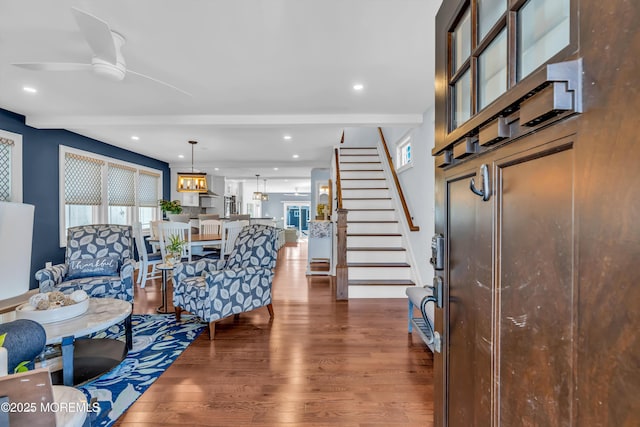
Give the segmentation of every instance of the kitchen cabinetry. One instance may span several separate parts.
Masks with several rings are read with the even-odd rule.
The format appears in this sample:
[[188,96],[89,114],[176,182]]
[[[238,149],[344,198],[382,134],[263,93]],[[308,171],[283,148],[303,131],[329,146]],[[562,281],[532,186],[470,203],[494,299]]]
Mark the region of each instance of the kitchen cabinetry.
[[444,0],[436,21],[436,141],[434,151],[436,170],[436,231],[445,237],[445,263],[436,273],[444,282],[444,306],[435,310],[435,328],[442,342],[434,357],[435,426],[486,426],[541,425],[549,426],[636,425],[640,417],[636,396],[640,394],[636,357],[640,354],[639,317],[628,315],[640,306],[640,274],[634,266],[640,255],[640,227],[633,225],[640,208],[640,178],[636,171],[640,156],[635,140],[640,99],[632,88],[640,88],[640,76],[628,52],[640,52],[640,39],[633,36],[640,9],[621,2],[606,4],[568,0]]

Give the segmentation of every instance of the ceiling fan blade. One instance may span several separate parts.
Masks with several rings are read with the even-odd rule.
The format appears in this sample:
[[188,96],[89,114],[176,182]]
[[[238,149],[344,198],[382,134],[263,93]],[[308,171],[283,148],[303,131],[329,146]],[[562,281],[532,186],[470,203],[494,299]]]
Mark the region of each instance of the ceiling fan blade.
[[86,71],[84,70],[92,71],[92,64],[76,63],[15,63],[11,65],[30,70],[39,71]]
[[192,94],[183,90],[163,81],[157,79],[141,73],[127,69],[127,74],[132,74],[155,82],[175,90],[181,93],[190,97],[192,97]]
[[92,50],[94,55],[110,63],[116,65],[117,59],[116,48],[111,30],[106,22],[88,13],[74,7],[71,8],[78,26]]

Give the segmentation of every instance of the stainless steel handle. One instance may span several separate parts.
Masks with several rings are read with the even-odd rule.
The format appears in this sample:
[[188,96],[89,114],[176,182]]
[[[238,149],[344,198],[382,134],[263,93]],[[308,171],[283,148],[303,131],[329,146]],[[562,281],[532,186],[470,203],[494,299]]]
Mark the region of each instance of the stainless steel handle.
[[482,180],[481,185],[482,183],[482,190],[478,190],[475,185],[475,178],[471,178],[470,183],[470,190],[475,194],[481,197],[483,201],[487,201],[490,199],[491,193],[490,187],[488,166],[486,164],[482,164],[480,168],[480,175]]

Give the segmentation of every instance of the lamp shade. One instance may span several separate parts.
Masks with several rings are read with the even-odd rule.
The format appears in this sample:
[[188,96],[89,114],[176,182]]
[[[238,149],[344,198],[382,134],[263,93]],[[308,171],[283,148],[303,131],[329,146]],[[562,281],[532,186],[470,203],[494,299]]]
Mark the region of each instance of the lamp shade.
[[0,239],[3,243],[0,247],[0,270],[2,274],[0,281],[0,300],[16,297],[29,291],[30,278],[34,212],[34,205],[6,202],[0,202]]

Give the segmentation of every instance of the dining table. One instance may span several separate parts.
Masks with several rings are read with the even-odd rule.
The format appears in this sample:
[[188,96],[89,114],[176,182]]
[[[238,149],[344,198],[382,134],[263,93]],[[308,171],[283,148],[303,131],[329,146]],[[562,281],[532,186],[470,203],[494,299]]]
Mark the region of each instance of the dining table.
[[[222,236],[219,234],[201,234],[191,234],[190,250],[193,255],[202,255],[204,252],[202,247],[207,246],[222,245]],[[159,244],[159,239],[156,237],[149,237],[148,240],[149,244],[155,249]]]

